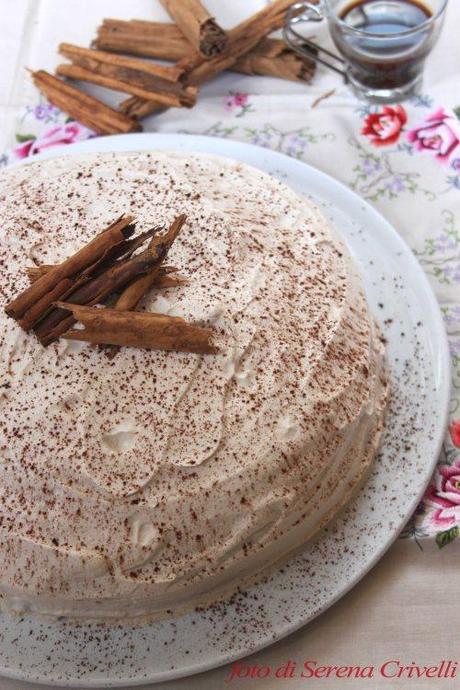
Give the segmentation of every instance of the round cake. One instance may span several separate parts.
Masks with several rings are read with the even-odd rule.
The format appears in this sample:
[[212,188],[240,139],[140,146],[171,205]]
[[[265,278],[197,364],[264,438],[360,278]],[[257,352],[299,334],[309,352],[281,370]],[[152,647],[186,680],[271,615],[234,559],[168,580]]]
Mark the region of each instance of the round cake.
[[[300,547],[337,514],[363,480],[378,450],[389,395],[383,342],[369,309],[360,279],[348,251],[315,206],[269,175],[234,161],[211,156],[153,152],[120,154],[74,155],[37,162],[4,171],[0,177],[1,240],[0,527],[0,610],[112,622],[175,615],[193,607],[206,605],[251,582]],[[217,354],[196,354],[124,347],[111,359],[98,346],[62,339],[46,348],[4,313],[4,306],[27,286],[27,266],[60,263],[122,214],[134,214],[140,232],[186,213],[187,221],[167,258],[187,280],[185,285],[152,290],[141,305],[144,310],[179,316],[192,323],[214,328],[221,334]]]

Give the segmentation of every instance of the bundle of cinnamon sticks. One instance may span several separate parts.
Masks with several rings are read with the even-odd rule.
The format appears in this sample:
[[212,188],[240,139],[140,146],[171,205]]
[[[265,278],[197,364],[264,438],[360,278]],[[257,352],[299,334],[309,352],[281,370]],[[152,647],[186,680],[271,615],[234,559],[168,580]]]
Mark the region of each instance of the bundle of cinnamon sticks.
[[[186,221],[186,215],[178,215],[165,233],[160,233],[161,227],[155,227],[136,236],[134,219],[130,216],[123,216],[119,218],[78,251],[60,264],[32,267],[27,271],[31,284],[5,307],[5,311],[26,331],[33,331],[43,346],[47,346],[61,337],[109,346],[106,353],[112,358],[121,346],[182,351],[206,354],[216,352],[212,330],[188,323],[179,317],[137,311],[142,299],[152,288],[171,287],[185,284],[185,280],[176,275],[176,270],[164,263],[170,248]],[[115,298],[111,308],[97,306]],[[80,321],[84,328],[71,330],[76,321]]]
[[[91,49],[64,43],[60,44],[59,52],[70,61],[57,66],[57,74],[69,80],[93,83],[130,96],[115,110],[98,99],[83,92],[77,87],[41,70],[32,73],[33,81],[49,100],[71,116],[100,134],[140,131],[139,119],[171,107],[191,107],[195,104],[199,86],[228,68],[244,74],[273,76],[294,81],[309,82],[314,74],[315,63],[297,55],[280,40],[266,37],[283,25],[286,12],[296,0],[276,0],[262,10],[229,31],[225,31],[209,13],[200,0],[160,0],[174,22],[170,24],[137,20],[105,19],[99,28]],[[165,60],[173,64],[166,66],[139,58],[151,58]]]

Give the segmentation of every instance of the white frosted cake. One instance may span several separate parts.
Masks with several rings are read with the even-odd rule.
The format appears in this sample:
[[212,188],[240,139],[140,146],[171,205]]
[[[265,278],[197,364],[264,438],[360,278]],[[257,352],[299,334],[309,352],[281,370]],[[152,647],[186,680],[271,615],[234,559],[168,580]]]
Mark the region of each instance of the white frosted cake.
[[[190,608],[207,605],[255,579],[303,545],[344,506],[371,466],[380,440],[388,394],[384,347],[367,303],[359,276],[346,248],[316,208],[276,179],[248,166],[211,156],[156,152],[73,156],[37,162],[0,173],[1,248],[0,517],[0,610],[106,621],[173,615]],[[185,213],[188,220],[167,258],[189,280],[187,285],[150,292],[143,305],[146,310],[181,316],[194,323],[214,326],[222,335],[217,355],[207,355],[124,348],[111,360],[97,347],[62,339],[46,348],[5,314],[2,307],[27,285],[26,265],[59,263],[124,212],[134,214],[141,231]]]

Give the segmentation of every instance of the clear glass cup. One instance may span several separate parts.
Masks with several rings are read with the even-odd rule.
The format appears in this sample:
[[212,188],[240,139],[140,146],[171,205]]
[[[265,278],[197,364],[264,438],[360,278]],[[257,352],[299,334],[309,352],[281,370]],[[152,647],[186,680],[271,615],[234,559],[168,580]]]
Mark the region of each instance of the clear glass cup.
[[403,100],[416,94],[422,81],[425,60],[438,38],[442,27],[448,0],[320,0],[319,4],[299,3],[295,6],[305,11],[304,20],[327,19],[331,36],[343,59],[342,68],[346,79],[360,97],[376,102],[393,102]]

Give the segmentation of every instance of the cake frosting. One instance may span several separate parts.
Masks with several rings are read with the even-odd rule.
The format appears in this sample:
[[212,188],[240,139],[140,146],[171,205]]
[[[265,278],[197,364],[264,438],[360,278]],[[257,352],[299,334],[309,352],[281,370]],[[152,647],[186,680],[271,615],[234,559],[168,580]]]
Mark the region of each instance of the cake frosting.
[[[253,580],[304,544],[343,507],[365,476],[375,456],[383,428],[388,389],[384,345],[369,309],[358,272],[345,246],[315,206],[272,177],[237,162],[212,156],[154,152],[117,154],[75,155],[37,162],[4,171],[0,177],[1,240],[0,419],[0,610],[109,621],[170,615],[211,602]],[[94,346],[62,340],[45,349],[3,312],[3,307],[27,285],[25,266],[62,261],[124,212],[136,216],[140,232],[160,223],[169,224],[178,213],[187,213],[187,223],[167,258],[189,281],[185,286],[152,291],[144,301],[144,309],[178,316],[224,333],[217,356],[123,348],[112,361]]]

